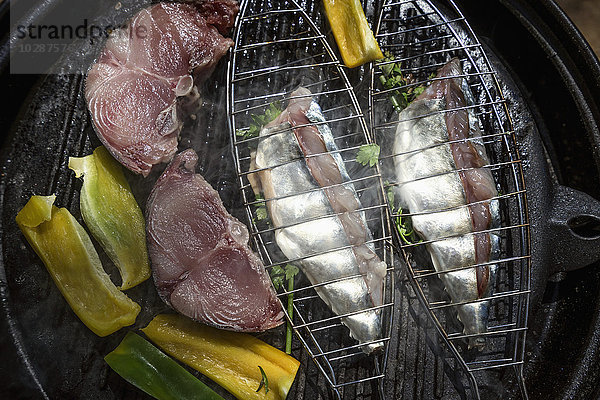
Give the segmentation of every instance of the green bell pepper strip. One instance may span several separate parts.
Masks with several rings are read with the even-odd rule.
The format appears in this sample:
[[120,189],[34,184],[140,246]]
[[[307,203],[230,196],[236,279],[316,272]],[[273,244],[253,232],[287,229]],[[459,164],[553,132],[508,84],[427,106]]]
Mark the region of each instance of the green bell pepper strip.
[[150,277],[151,273],[149,265],[146,243],[145,224],[143,214],[134,197],[120,165],[116,162],[105,148],[100,146],[90,155],[82,158],[70,157],[69,162],[69,168],[73,170],[78,178],[83,176],[83,184],[80,196],[80,208],[84,221],[94,237],[101,245],[119,270],[122,278],[121,290],[125,290],[137,285]]
[[222,400],[224,399],[180,365],[147,341],[135,333],[129,332],[115,350],[108,354],[104,359],[113,370],[130,383],[159,400],[185,400],[189,399],[200,400]]
[[140,310],[140,306],[118,290],[104,270],[98,255],[87,233],[67,209],[54,206],[55,195],[50,196],[33,196],[16,217],[16,222],[26,238],[45,265],[53,280],[72,309],[87,327],[100,336],[106,336],[125,326],[133,324]]

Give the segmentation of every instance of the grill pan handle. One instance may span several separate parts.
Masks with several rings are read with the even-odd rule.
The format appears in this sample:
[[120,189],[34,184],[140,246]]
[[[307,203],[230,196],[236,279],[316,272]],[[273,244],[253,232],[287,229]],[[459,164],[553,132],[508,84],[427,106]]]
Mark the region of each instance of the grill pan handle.
[[600,259],[600,202],[594,198],[584,193],[565,186],[557,185],[554,189],[551,212],[548,222],[549,226],[548,234],[553,263],[551,272],[569,271],[586,266]]

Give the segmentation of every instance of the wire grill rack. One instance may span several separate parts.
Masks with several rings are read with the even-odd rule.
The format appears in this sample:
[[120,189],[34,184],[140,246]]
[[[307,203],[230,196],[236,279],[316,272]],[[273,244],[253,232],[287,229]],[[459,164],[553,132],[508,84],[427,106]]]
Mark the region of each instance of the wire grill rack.
[[[346,182],[354,185],[373,238],[372,243],[378,256],[388,265],[383,305],[371,308],[380,310],[384,324],[381,340],[385,349],[381,354],[367,356],[363,353],[359,344],[349,337],[349,330],[340,323],[340,318],[348,315],[334,315],[318,296],[313,285],[301,274],[296,280],[294,290],[278,290],[278,296],[297,337],[324,377],[337,398],[356,398],[356,391],[373,394],[373,398],[382,397],[384,373],[387,359],[387,344],[390,338],[394,287],[393,260],[391,252],[387,207],[383,199],[384,193],[378,167],[364,167],[356,162],[356,155],[360,146],[370,142],[368,127],[344,70],[315,21],[307,14],[308,9],[291,0],[273,2],[249,1],[242,2],[234,32],[235,45],[229,64],[228,105],[232,148],[246,213],[250,224],[251,236],[267,269],[300,261],[302,259],[286,259],[274,240],[275,229],[256,212],[265,205],[263,200],[255,196],[248,176],[257,170],[251,163],[252,151],[256,148],[259,138],[245,136],[256,117],[274,105],[285,108],[290,93],[299,86],[307,87],[318,100],[351,180]],[[288,314],[287,299],[293,293],[293,315]],[[357,277],[353,276],[319,284],[319,286]],[[341,250],[337,248],[326,251],[331,252]],[[316,253],[303,258],[322,254]]]
[[[383,51],[394,56],[394,61],[385,61],[380,64],[400,63],[403,75],[408,82],[405,88],[416,88],[432,80],[431,75],[453,57],[460,59],[464,72],[460,77],[467,81],[475,98],[475,104],[465,106],[474,110],[483,128],[483,140],[491,159],[489,166],[499,189],[498,200],[501,213],[501,226],[484,232],[493,232],[501,237],[502,254],[499,259],[465,268],[494,264],[498,266],[495,290],[490,296],[482,298],[490,300],[490,313],[488,333],[465,335],[456,318],[456,306],[470,302],[452,303],[446,293],[432,288],[440,286],[438,277],[446,272],[435,271],[425,248],[430,241],[415,243],[403,240],[397,229],[393,229],[394,242],[405,259],[411,284],[437,330],[468,377],[475,397],[480,398],[478,383],[481,375],[491,370],[514,369],[523,399],[528,397],[523,378],[523,368],[530,288],[530,236],[523,173],[511,120],[506,103],[496,75],[482,47],[465,18],[456,5],[450,0],[443,5],[427,0],[388,0],[382,4],[376,29],[376,37]],[[376,66],[371,71],[371,87],[369,99],[371,127],[375,140],[381,144],[382,171],[387,171],[396,156],[388,142],[394,135],[399,116],[389,101],[390,92],[395,89],[384,89],[380,83],[381,69]],[[486,336],[487,346],[480,352],[467,349],[466,340],[475,336]],[[395,213],[390,204],[390,215],[394,220],[417,215],[406,212]],[[444,145],[471,139],[463,139],[439,144]],[[388,188],[397,184],[393,181],[385,183]]]

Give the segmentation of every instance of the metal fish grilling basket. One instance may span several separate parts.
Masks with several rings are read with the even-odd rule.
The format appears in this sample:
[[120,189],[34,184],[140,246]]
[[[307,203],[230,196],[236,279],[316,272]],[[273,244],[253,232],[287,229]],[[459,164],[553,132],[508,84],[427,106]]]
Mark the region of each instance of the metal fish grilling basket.
[[[239,182],[253,241],[268,271],[280,271],[288,265],[298,265],[307,260],[355,248],[349,245],[311,251],[296,257],[286,257],[276,242],[275,234],[298,227],[301,223],[283,223],[276,226],[266,212],[270,204],[287,200],[291,194],[264,199],[252,187],[253,176],[265,170],[253,164],[258,145],[281,133],[276,130],[265,135],[257,136],[262,126],[290,102],[301,96],[291,94],[298,86],[308,89],[320,106],[323,119],[294,127],[313,126],[331,131],[335,149],[328,152],[347,170],[347,177],[342,184],[332,184],[300,192],[308,196],[314,192],[333,189],[337,186],[353,187],[362,207],[354,211],[363,218],[372,233],[363,245],[373,250],[386,265],[382,304],[335,315],[317,295],[319,291],[365,278],[357,273],[313,284],[302,274],[295,276],[293,288],[286,283],[278,288],[278,295],[293,330],[312,361],[297,378],[298,398],[317,398],[322,388],[310,389],[305,376],[315,376],[319,386],[329,387],[336,398],[356,398],[360,394],[381,398],[390,335],[394,289],[393,256],[391,252],[387,213],[381,179],[377,166],[365,167],[356,162],[356,156],[361,146],[370,143],[368,127],[343,67],[318,27],[324,21],[310,18],[311,11],[291,0],[276,2],[242,2],[234,33],[235,43],[229,65],[228,106],[233,150]],[[352,338],[341,321],[367,313],[376,313],[382,320],[381,334],[375,340],[360,343]],[[308,223],[340,216],[340,212],[313,217]],[[281,168],[294,163],[299,159],[287,159],[272,168]],[[363,350],[365,346],[379,347],[374,354],[367,355]],[[288,303],[293,295],[293,304]]]
[[[308,364],[290,398],[309,398],[322,396],[323,386],[329,387],[336,398],[392,398],[416,390],[402,380],[403,369],[413,356],[417,363],[421,331],[425,331],[425,341],[433,352],[434,390],[439,396],[448,391],[445,382],[449,380],[460,395],[481,398],[481,387],[493,387],[506,379],[504,370],[514,370],[521,396],[527,396],[522,374],[530,285],[529,230],[523,176],[512,124],[494,69],[465,19],[455,5],[442,9],[427,1],[389,1],[380,6],[376,35],[387,59],[365,70],[351,71],[357,82],[362,74],[371,74],[371,88],[368,92],[370,131],[347,75],[347,69],[341,65],[329,43],[332,39],[321,33],[327,27],[323,12],[311,2],[301,5],[291,0],[278,2],[243,2],[234,33],[235,46],[229,64],[228,106],[233,150],[239,182],[253,240],[268,270],[281,272],[286,265],[302,264],[307,259],[334,253],[342,248],[333,248],[293,257],[285,256],[276,239],[276,234],[299,224],[273,223],[270,206],[292,195],[264,198],[254,186],[254,177],[267,170],[321,155],[306,155],[262,167],[255,162],[260,144],[282,133],[282,129],[262,128],[287,105],[301,98],[295,91],[298,87],[307,88],[322,110],[323,119],[294,127],[313,126],[330,130],[335,145],[332,151],[347,171],[347,179],[341,183],[309,190],[305,193],[352,184],[361,203],[360,212],[373,235],[367,242],[387,265],[382,304],[336,316],[320,297],[320,290],[332,284],[348,282],[362,275],[347,276],[315,284],[302,274],[296,276],[293,288],[283,285],[278,288],[279,298],[298,340],[306,351],[303,355],[315,362]],[[399,183],[386,179],[395,155],[390,141],[398,124],[398,113],[389,98],[393,93],[411,92],[441,79],[431,75],[453,58],[458,58],[464,72],[460,74],[470,89],[469,103],[462,108],[475,117],[483,135],[478,139],[486,149],[491,161],[482,167],[491,170],[499,194],[488,200],[498,203],[499,225],[470,234],[494,234],[501,250],[488,262],[463,266],[452,271],[467,270],[493,264],[496,275],[492,292],[472,301],[453,302],[445,292],[439,278],[449,271],[434,271],[426,249],[435,240],[409,239],[410,219],[420,213],[398,210],[389,193]],[[367,343],[354,340],[343,319],[367,311],[380,312],[383,323],[381,336]],[[465,333],[456,315],[456,307],[484,301],[491,304],[486,332]],[[380,164],[368,168],[358,164],[356,158],[361,147],[374,141],[381,145]],[[386,65],[399,66],[404,78],[403,88],[382,88],[379,79]],[[475,351],[466,344],[485,337],[485,345]],[[366,345],[381,345],[376,354],[366,355],[363,351]],[[395,276],[406,272],[406,285],[395,285]],[[438,144],[446,145],[475,139],[467,138]],[[314,220],[340,215],[333,211]],[[312,377],[318,383],[311,388]]]
[[[452,1],[448,2],[449,8],[442,8],[432,1],[410,0],[388,0],[382,6],[375,30],[379,44],[387,57],[371,70],[370,113],[371,126],[375,140],[382,145],[382,170],[393,170],[394,159],[436,147],[474,140],[482,141],[491,160],[482,167],[491,170],[499,193],[489,200],[499,202],[500,225],[479,232],[497,235],[500,240],[500,254],[486,263],[476,263],[449,270],[437,270],[433,268],[427,249],[434,243],[448,238],[441,237],[425,240],[412,234],[408,221],[416,217],[447,210],[412,212],[400,209],[394,204],[390,204],[392,220],[397,229],[392,230],[395,242],[406,263],[409,280],[416,296],[449,352],[458,360],[456,364],[468,377],[472,397],[481,398],[480,385],[489,379],[490,373],[500,379],[504,371],[513,369],[523,398],[527,398],[523,375],[523,366],[530,288],[530,238],[526,198],[522,168],[511,118],[495,71],[486,55],[486,50],[479,42],[462,13]],[[443,78],[435,78],[435,72],[453,58],[459,58],[464,73],[453,77],[465,80],[473,95],[472,101],[461,108],[475,115],[483,133],[481,138],[456,139],[434,144],[426,148],[397,153],[389,143],[394,136],[397,125],[407,114],[398,114],[390,97],[394,95],[402,96],[401,101],[410,101],[412,91],[420,92],[425,86]],[[496,264],[497,276],[492,293],[475,300],[454,303],[445,292],[439,278],[453,271],[469,269]],[[466,334],[457,319],[457,306],[477,303],[482,300],[489,300],[490,310],[487,332]],[[385,68],[400,67],[402,74],[404,87],[383,87]],[[480,351],[468,349],[466,342],[478,338],[485,338],[485,345]],[[412,182],[395,182],[391,180],[386,183],[387,190]],[[444,114],[458,110],[449,108],[436,113]],[[432,115],[418,115],[410,118],[426,118]],[[474,203],[468,203],[462,207],[469,207]]]

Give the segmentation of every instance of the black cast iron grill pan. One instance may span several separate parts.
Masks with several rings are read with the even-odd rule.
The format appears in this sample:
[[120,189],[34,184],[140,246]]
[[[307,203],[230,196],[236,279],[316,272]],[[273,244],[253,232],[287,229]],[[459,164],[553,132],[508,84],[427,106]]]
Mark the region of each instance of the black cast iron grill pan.
[[[24,393],[26,398],[145,398],[108,370],[102,359],[122,338],[118,333],[101,341],[88,332],[72,314],[51,282],[43,266],[24,241],[14,224],[14,216],[30,195],[57,193],[59,205],[69,207],[77,216],[77,183],[66,169],[67,156],[88,154],[98,143],[89,123],[82,95],[82,76],[48,75],[27,103],[3,149],[3,212],[2,223],[3,245],[3,302],[10,345],[17,349],[19,364],[12,393]],[[461,365],[451,358],[445,358],[444,345],[408,283],[401,282],[394,301],[394,334],[389,343],[390,355],[386,372],[385,398],[464,398],[472,395],[468,381],[461,373]],[[519,88],[511,80],[519,74],[509,73],[495,57],[489,57],[501,77],[502,90],[516,94],[508,103],[512,115],[518,116],[514,122],[521,147],[528,193],[532,225],[532,280],[534,308],[548,309],[543,298],[545,287],[561,287],[559,282],[546,286],[547,265],[553,265],[552,252],[535,245],[547,243],[555,231],[546,224],[551,194],[563,190],[553,182],[545,151],[537,130],[547,119],[539,120],[528,97],[519,97],[528,82]],[[180,148],[194,147],[205,162],[198,168],[219,191],[227,207],[241,218],[246,218],[244,206],[238,201],[235,165],[229,147],[229,137],[215,133],[228,128],[223,107],[226,85],[225,65],[221,65],[205,85],[203,108],[196,113],[196,119],[187,119]],[[300,342],[294,342],[294,350],[304,365],[289,398],[331,398],[330,388],[322,374],[301,348]],[[540,354],[539,349],[558,340],[551,332],[546,332],[543,344],[527,343],[534,355],[526,355],[526,381],[541,379],[548,352]],[[165,310],[149,282],[129,294],[142,305],[144,312],[135,327],[145,326],[153,314]],[[560,209],[568,215],[598,215],[595,202],[581,194],[563,189],[578,201],[554,201],[554,209]],[[582,337],[576,328],[561,325],[559,315],[570,312],[569,302],[595,299],[588,291],[574,300],[557,298],[567,310],[552,309],[550,326],[562,328],[561,337]],[[125,2],[118,14],[108,2],[99,4],[101,19],[122,22],[143,4]],[[508,381],[505,389],[482,382],[484,398],[508,398],[518,392],[515,383]],[[361,360],[343,371],[351,380],[359,380],[373,373],[373,362]],[[362,81],[365,71],[345,71],[358,94],[359,104],[366,104],[367,82]],[[303,8],[332,44],[326,23],[318,5],[301,3]],[[360,384],[344,394],[350,398],[376,398],[380,388],[369,383]],[[557,379],[554,386],[575,388],[567,398],[577,398],[577,393],[593,393],[595,381],[577,385]],[[150,187],[137,177],[129,176],[142,207]],[[549,323],[534,313],[530,336]],[[282,331],[261,337],[276,345],[281,345]],[[75,54],[99,50],[85,43],[79,43]],[[365,6],[372,19],[381,3],[370,3]],[[565,277],[594,276],[587,269]],[[553,398],[540,396],[541,389],[533,387],[531,398]],[[583,240],[591,247],[597,242],[593,236]],[[344,341],[347,333],[341,331],[335,340]],[[57,2],[45,6],[62,8],[65,3]],[[582,287],[593,289],[593,279]],[[586,105],[592,109],[596,105],[589,100]],[[581,266],[589,260],[572,263]],[[568,117],[567,123],[580,117]],[[571,250],[582,248],[575,243]],[[581,205],[588,207],[582,214]]]

